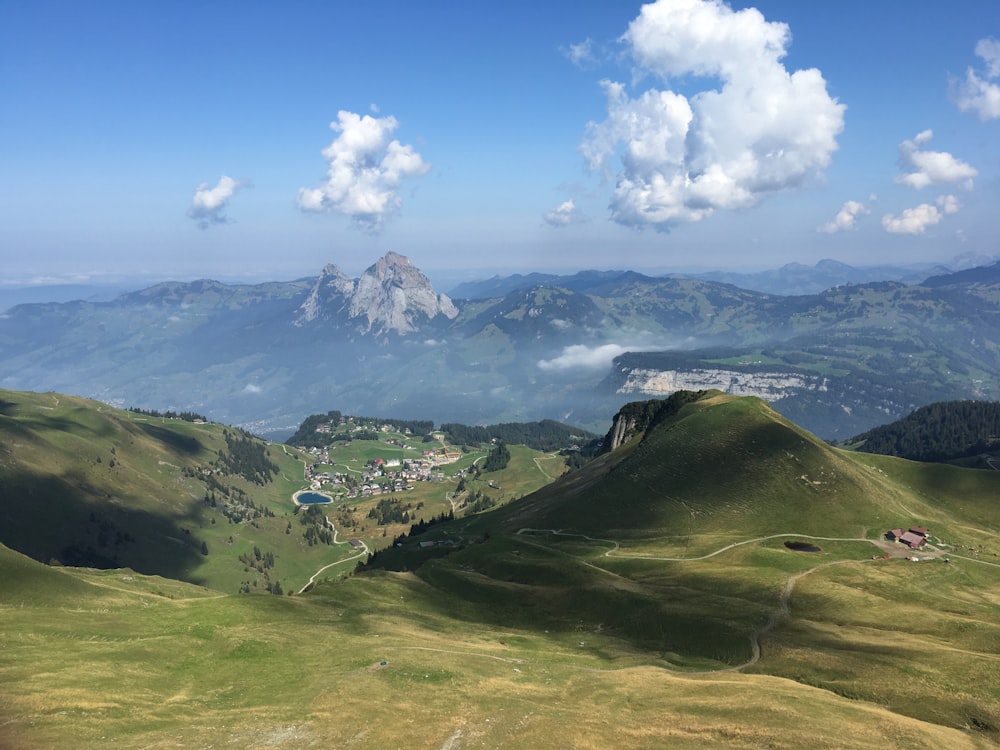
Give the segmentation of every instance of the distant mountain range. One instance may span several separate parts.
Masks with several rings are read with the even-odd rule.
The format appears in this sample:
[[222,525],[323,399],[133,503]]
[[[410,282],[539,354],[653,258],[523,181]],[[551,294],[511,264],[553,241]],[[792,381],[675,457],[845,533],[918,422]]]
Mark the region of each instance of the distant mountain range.
[[[667,277],[685,277],[720,282],[749,290],[784,296],[808,294],[815,294],[834,287],[849,284],[862,284],[883,281],[896,281],[909,284],[920,283],[931,276],[951,274],[954,269],[941,265],[855,267],[835,260],[824,259],[812,266],[796,263],[789,263],[777,269],[753,272],[716,271],[686,274],[666,274]],[[622,271],[585,271],[570,275],[538,273],[497,276],[484,280],[464,282],[450,290],[450,296],[459,299],[486,299],[537,286],[559,286],[578,291],[593,284],[618,278],[629,272]],[[988,265],[993,259],[980,257],[981,265]],[[955,260],[960,264],[970,259],[960,258]]]
[[[936,400],[1000,399],[1000,265],[938,275],[918,285],[894,281],[843,284],[814,294],[776,295],[705,279],[649,276],[629,271],[591,271],[554,279],[536,276],[492,280],[488,297],[449,299],[403,256],[390,252],[354,280],[330,264],[317,278],[249,285],[229,285],[210,280],[165,283],[105,301],[19,305],[0,315],[0,388],[74,393],[125,406],[194,411],[274,437],[287,437],[306,415],[336,409],[351,413],[425,419],[430,413],[445,421],[475,424],[556,419],[604,433],[611,416],[626,400],[715,387],[737,395],[761,395],[787,416],[822,437],[844,439]],[[832,273],[850,268],[826,262],[817,270]]]

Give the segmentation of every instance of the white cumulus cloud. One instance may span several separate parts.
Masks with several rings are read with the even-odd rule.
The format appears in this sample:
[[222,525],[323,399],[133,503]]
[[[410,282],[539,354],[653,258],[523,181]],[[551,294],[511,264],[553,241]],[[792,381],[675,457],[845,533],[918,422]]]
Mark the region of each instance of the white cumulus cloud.
[[255,395],[263,392],[263,388],[259,386],[252,383],[247,383],[242,391],[245,394]]
[[964,112],[972,112],[978,116],[981,121],[1000,118],[1000,41],[993,39],[980,39],[974,51],[986,66],[981,78],[972,67],[967,68],[965,80],[953,84],[953,95],[960,110]]
[[932,185],[957,183],[965,189],[971,190],[973,186],[973,178],[979,173],[974,167],[957,159],[948,152],[928,151],[921,148],[933,138],[933,130],[924,130],[911,140],[904,141],[899,145],[900,159],[900,166],[907,173],[896,178],[897,183],[918,189]]
[[854,228],[858,216],[870,213],[869,209],[862,203],[858,201],[848,200],[843,206],[831,222],[826,223],[818,228],[818,231],[829,233],[850,230]]
[[799,186],[828,166],[844,124],[844,107],[828,94],[823,76],[816,68],[789,72],[782,63],[791,34],[786,24],[768,22],[756,8],[734,11],[720,0],[661,0],[644,6],[621,38],[641,73],[651,73],[667,85],[672,80],[704,79],[704,89],[690,96],[668,89],[651,88],[633,98],[622,83],[601,81],[607,100],[607,120],[589,123],[580,149],[591,169],[609,172],[608,163],[620,160],[611,208],[612,217],[621,224],[665,230],[680,222],[701,220],[719,209],[747,207],[776,191]]
[[228,176],[222,176],[214,187],[210,187],[209,183],[201,183],[196,190],[187,214],[191,218],[196,221],[200,229],[206,229],[212,225],[225,224],[231,222],[226,213],[230,198],[241,188],[247,186],[247,181],[240,181]]
[[388,218],[400,208],[402,202],[397,192],[404,178],[426,174],[431,168],[412,147],[389,138],[399,125],[394,116],[376,117],[339,110],[337,120],[329,126],[338,134],[322,153],[328,164],[327,180],[315,189],[299,188],[298,204],[303,210],[320,212],[329,211],[347,215],[359,226],[371,232],[377,232]]
[[572,369],[601,369],[609,367],[613,359],[630,350],[617,344],[607,344],[594,347],[590,347],[581,344],[564,347],[562,354],[552,359],[539,361],[538,366],[540,370],[554,372]]
[[554,227],[561,227],[586,220],[583,214],[575,204],[573,200],[569,199],[550,211],[546,212],[543,216],[545,222]]
[[921,234],[930,226],[938,224],[946,215],[955,213],[960,209],[960,205],[956,197],[952,195],[939,196],[935,204],[921,204],[913,208],[906,209],[897,217],[887,213],[882,219],[882,226],[888,232],[896,234]]

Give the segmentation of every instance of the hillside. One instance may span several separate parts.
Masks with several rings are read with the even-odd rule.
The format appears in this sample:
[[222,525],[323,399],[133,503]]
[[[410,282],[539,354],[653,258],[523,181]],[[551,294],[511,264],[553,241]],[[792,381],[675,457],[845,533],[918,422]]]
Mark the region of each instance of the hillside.
[[[46,567],[0,545],[0,655],[0,745],[19,748],[73,746],[356,747],[760,747],[868,748],[902,742],[916,748],[992,748],[1000,737],[1000,703],[993,689],[1000,628],[1000,530],[996,527],[1000,474],[840,451],[786,421],[761,401],[707,391],[623,410],[625,443],[537,492],[488,512],[434,524],[375,556],[365,571],[346,578],[334,569],[306,593],[280,597],[227,595],[135,571]],[[85,404],[50,394],[36,397],[4,393],[6,419],[41,421],[40,410],[77,433]],[[881,537],[885,527],[914,524],[930,527],[932,543],[918,565],[903,559],[910,551]],[[99,420],[130,420],[103,407],[93,418],[93,436],[118,434]],[[23,424],[18,450],[41,428]],[[812,553],[790,549],[785,541],[819,548]],[[179,426],[221,432],[218,425]]]
[[894,422],[875,428],[844,442],[848,446],[864,452],[891,455],[918,461],[933,461],[959,463],[982,468],[993,468],[991,459],[1000,455],[1000,403],[976,401],[954,401],[929,404]]
[[[1000,551],[1000,474],[859,454],[835,449],[785,420],[759,400],[708,392],[668,413],[620,447],[516,504],[427,534],[475,541],[439,559],[405,546],[377,556],[374,566],[392,570],[412,569],[423,582],[466,603],[455,614],[471,622],[489,621],[497,628],[542,628],[551,633],[580,633],[580,642],[620,664],[639,654],[665,669],[695,672],[732,670],[783,677],[862,701],[891,706],[901,714],[1000,738],[1000,702],[990,690],[975,687],[965,676],[994,674],[993,646],[1000,637],[1000,562],[995,555]],[[921,565],[906,562],[911,550],[883,538],[887,528],[920,525],[932,529],[932,546],[920,552]],[[789,549],[784,542],[814,549],[814,553]]]
[[[760,747],[866,748],[904,742],[911,747],[988,748],[1000,740],[1000,703],[993,689],[1000,628],[1000,531],[997,526],[1000,474],[840,451],[786,421],[761,401],[706,391],[622,411],[624,444],[540,490],[488,512],[433,524],[374,557],[365,570],[347,578],[335,568],[304,594],[280,597],[227,595],[127,569],[99,571],[45,566],[0,546],[0,655],[0,745],[21,749],[57,746],[140,748],[170,744],[227,747],[607,747]],[[63,397],[4,393],[5,417],[22,427],[13,449],[91,424],[94,445],[124,429],[140,445],[161,456],[171,442],[147,443],[128,415]],[[917,524],[931,528],[931,544],[914,565],[902,545],[881,539],[885,528]],[[201,442],[221,426],[177,424]],[[538,454],[525,454],[535,473],[546,470]],[[785,541],[819,548],[811,553],[788,548]]]
[[[513,445],[511,463],[502,471],[480,475],[477,465],[487,460],[489,445],[445,456],[446,444],[380,428],[365,433],[366,440],[343,441],[309,452],[264,441],[234,428],[136,410],[122,410],[77,397],[0,390],[0,542],[44,563],[103,568],[127,567],[143,573],[208,585],[223,591],[284,593],[302,588],[319,568],[339,564],[344,571],[367,550],[382,547],[413,524],[447,514],[462,515],[493,507],[535,490],[566,470],[566,458]],[[299,509],[292,496],[309,488],[326,494],[332,501],[321,509]],[[404,478],[402,462],[414,465]],[[424,450],[436,455],[425,461]]]

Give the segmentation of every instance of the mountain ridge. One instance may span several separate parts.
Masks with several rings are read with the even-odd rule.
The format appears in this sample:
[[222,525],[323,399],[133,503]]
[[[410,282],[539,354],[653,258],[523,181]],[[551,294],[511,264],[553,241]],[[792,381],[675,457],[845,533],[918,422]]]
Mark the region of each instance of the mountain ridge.
[[646,276],[635,272],[585,272],[552,284],[519,288],[492,299],[451,301],[403,256],[391,252],[351,280],[331,263],[317,278],[253,285],[227,285],[211,281],[169,282],[107,301],[20,305],[0,316],[0,386],[76,393],[118,405],[141,403],[165,410],[195,411],[260,432],[290,434],[305,415],[328,409],[331,401],[350,413],[394,413],[412,419],[433,411],[444,421],[474,424],[556,419],[600,431],[624,401],[681,389],[717,388],[768,397],[783,413],[828,439],[842,439],[932,401],[1000,398],[1000,285],[982,274],[928,286],[889,281],[836,287],[814,295],[779,296],[700,279]]

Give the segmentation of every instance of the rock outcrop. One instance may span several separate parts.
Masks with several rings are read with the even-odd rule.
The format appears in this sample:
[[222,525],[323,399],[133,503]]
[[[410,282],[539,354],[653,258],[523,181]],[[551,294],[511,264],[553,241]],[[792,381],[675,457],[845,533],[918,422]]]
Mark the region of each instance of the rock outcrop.
[[756,396],[771,402],[806,392],[825,392],[829,389],[827,380],[819,376],[785,372],[746,372],[730,369],[655,370],[637,368],[626,371],[624,382],[616,391],[622,394],[639,394],[663,396],[683,390],[698,390],[717,389],[735,396]]
[[402,335],[418,331],[421,323],[442,316],[450,320],[458,316],[458,310],[447,295],[436,293],[429,279],[404,256],[390,252],[366,270],[359,279],[353,280],[344,275],[337,266],[330,264],[325,267],[306,301],[302,304],[297,324],[302,325],[318,320],[339,321],[364,334],[382,335],[390,332]]

